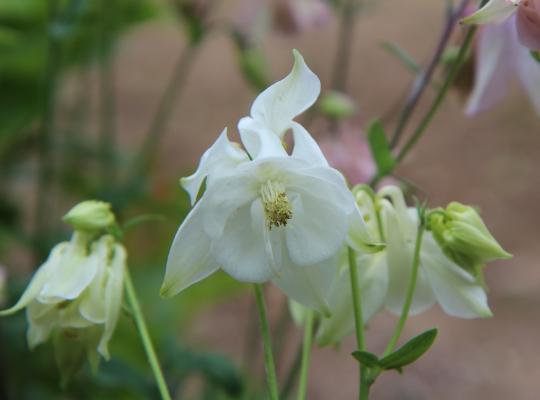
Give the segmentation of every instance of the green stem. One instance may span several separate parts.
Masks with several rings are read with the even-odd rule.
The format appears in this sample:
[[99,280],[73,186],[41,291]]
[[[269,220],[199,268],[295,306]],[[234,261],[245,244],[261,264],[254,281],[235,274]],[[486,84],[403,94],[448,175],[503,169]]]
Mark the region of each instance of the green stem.
[[127,297],[132,309],[132,311],[142,342],[144,348],[151,368],[153,372],[162,400],[171,400],[171,397],[169,393],[162,369],[161,368],[142,312],[128,268],[126,268],[124,281]]
[[313,334],[314,316],[314,312],[309,309],[306,313],[305,327],[302,351],[301,367],[300,374],[299,384],[297,396],[297,400],[303,400],[306,398],[307,388],[307,384],[309,367],[310,355],[312,346]]
[[391,353],[395,347],[398,341],[408,317],[414,294],[416,287],[417,278],[420,261],[420,253],[423,236],[425,228],[423,222],[421,222],[418,227],[416,238],[413,260],[411,273],[405,300],[400,317],[393,334],[384,352],[383,357]]
[[473,26],[469,29],[458,54],[457,58],[447,76],[436,98],[415,131],[398,154],[396,158],[397,163],[401,162],[404,158],[416,144],[425,132],[427,128],[443,101],[451,85],[458,73],[460,69],[472,43],[473,38],[477,28]]
[[303,351],[303,343],[299,343],[295,352],[295,356],[293,361],[287,373],[286,377],[285,382],[280,392],[280,399],[288,399],[289,395],[292,391],[301,367]]
[[266,313],[266,309],[263,291],[261,285],[255,283],[255,293],[257,306],[259,313],[259,317],[261,325],[261,333],[263,342],[265,366],[270,396],[270,400],[279,400],[278,387],[275,366],[272,352],[272,348],[270,336],[270,331]]
[[[358,350],[362,351],[366,350],[364,327],[364,323],[362,314],[361,297],[360,288],[358,284],[358,274],[355,253],[353,249],[349,247],[348,250],[348,256],[352,296],[355,325],[356,338]],[[364,366],[360,364],[360,381],[359,400],[368,400],[370,385],[367,379],[367,370]]]

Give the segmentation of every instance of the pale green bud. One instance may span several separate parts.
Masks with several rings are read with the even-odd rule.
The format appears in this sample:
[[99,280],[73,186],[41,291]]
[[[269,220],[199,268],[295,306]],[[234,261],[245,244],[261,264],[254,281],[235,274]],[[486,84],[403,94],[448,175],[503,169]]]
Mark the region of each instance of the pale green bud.
[[72,226],[75,230],[86,231],[98,231],[112,227],[115,223],[115,217],[111,210],[111,205],[105,202],[93,200],[88,200],[80,203],[73,207],[63,218],[64,221]]
[[319,103],[319,108],[321,112],[328,117],[335,119],[340,119],[347,118],[351,117],[355,115],[357,111],[357,107],[353,99],[345,94],[335,91],[331,91],[323,94]]
[[463,268],[476,276],[484,264],[491,260],[511,258],[511,254],[505,251],[490,233],[477,211],[472,207],[456,202],[452,202],[447,206],[446,210],[440,209],[431,212],[429,216],[429,225],[434,237],[446,255]]

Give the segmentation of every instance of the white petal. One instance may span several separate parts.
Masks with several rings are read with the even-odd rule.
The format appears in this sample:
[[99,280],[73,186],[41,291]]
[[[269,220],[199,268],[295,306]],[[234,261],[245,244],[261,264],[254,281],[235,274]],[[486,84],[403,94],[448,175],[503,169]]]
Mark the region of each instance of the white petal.
[[474,115],[491,107],[504,97],[508,91],[509,84],[514,74],[513,66],[515,61],[514,58],[514,46],[518,46],[514,20],[513,18],[499,25],[491,25],[483,27],[479,34],[476,50],[476,55],[475,78],[473,90],[466,107],[466,113],[469,115]]
[[462,23],[469,24],[477,24],[498,23],[503,21],[510,16],[516,11],[520,1],[498,0],[490,0],[480,9],[471,15],[461,20]]
[[199,201],[187,216],[182,223],[176,234],[168,256],[165,277],[160,292],[162,296],[167,297],[175,295],[186,288],[210,275],[218,269],[218,265],[210,253],[210,241],[204,231],[202,217],[203,200]]
[[427,237],[424,245],[425,249],[422,256],[422,266],[438,301],[441,306],[446,313],[455,317],[466,318],[488,317],[492,315],[487,302],[487,296],[482,286],[475,281],[474,277],[469,274],[446,257],[438,247],[431,236],[430,232],[426,232]]
[[113,334],[119,317],[122,304],[123,292],[123,282],[127,255],[125,250],[122,245],[117,244],[114,248],[114,254],[110,265],[107,269],[108,278],[105,290],[105,295],[104,302],[106,319],[102,335],[98,347],[98,351],[105,359],[109,360],[108,343]]
[[372,245],[378,245],[382,243],[375,243],[375,239],[371,234],[362,216],[361,212],[355,203],[355,208],[353,212],[349,216],[349,228],[347,240],[347,244],[351,247],[356,251],[361,252],[371,252],[370,247]]
[[282,80],[272,85],[260,94],[255,100],[251,109],[251,116],[256,120],[262,121],[275,134],[281,137],[290,126],[292,119],[310,107],[316,100],[320,92],[320,82],[317,76],[307,67],[301,54],[297,51],[293,49],[294,61],[294,65],[289,75]]
[[36,302],[31,302],[28,306],[26,314],[29,326],[28,325],[27,338],[29,348],[32,349],[41,343],[47,341],[51,333],[57,322],[57,318],[56,305],[47,305]]
[[[351,289],[350,273],[346,255],[339,273],[330,291],[329,302],[332,315],[328,318],[322,318],[316,335],[318,344],[323,346],[340,342],[346,336],[354,331],[355,325]],[[383,306],[386,295],[388,283],[388,276],[384,253],[378,253],[373,255],[358,256],[357,261],[358,273],[358,282],[360,289],[362,305],[362,311],[364,323],[368,322]]]
[[16,304],[7,310],[0,311],[0,316],[10,315],[24,308],[25,307],[38,296],[44,285],[55,272],[61,259],[62,259],[64,253],[69,246],[69,242],[63,242],[54,247],[45,263],[41,265],[33,277],[28,286]]
[[291,126],[293,131],[294,145],[292,157],[307,161],[310,165],[317,166],[328,166],[328,163],[319,146],[306,129],[301,125],[295,122],[293,122]]
[[516,42],[515,54],[516,72],[523,87],[527,92],[537,114],[540,116],[540,65],[537,61],[533,59],[528,48],[517,43]]
[[198,167],[196,171],[193,175],[181,179],[181,184],[189,194],[192,205],[195,203],[202,184],[206,176],[211,174],[228,172],[239,164],[248,160],[248,156],[243,150],[228,139],[226,127],[212,146],[206,150],[201,159]]
[[256,199],[252,204],[241,207],[232,214],[226,224],[223,235],[213,241],[211,251],[218,263],[224,271],[239,281],[259,283],[265,282],[275,275],[271,248],[266,233],[267,227],[261,201]]
[[347,214],[337,205],[309,195],[290,197],[292,205],[292,217],[288,222],[286,229],[286,241],[290,256],[294,264],[306,266],[321,262],[333,256],[340,250],[344,243],[348,229]]
[[[405,236],[397,215],[395,211],[385,209],[385,223],[387,239],[387,246],[386,250],[389,276],[388,295],[386,301],[386,305],[389,310],[395,314],[400,315],[404,303],[412,269],[413,255],[416,236]],[[409,314],[414,315],[420,313],[430,307],[435,301],[435,296],[433,292],[422,268],[419,268],[416,284],[416,288]]]
[[37,299],[43,303],[56,303],[65,300],[71,300],[75,299],[88,287],[95,275],[97,270],[97,265],[95,261],[92,257],[88,256],[86,248],[88,239],[82,234],[76,231],[73,235],[72,239],[62,258],[59,262],[58,268],[53,275],[44,285]]
[[242,142],[252,159],[272,157],[284,157],[288,155],[279,136],[278,136],[272,131],[262,122],[249,117],[243,117],[238,124],[238,128]]
[[330,309],[327,300],[329,290],[337,271],[339,259],[339,254],[327,260],[307,266],[299,266],[290,261],[282,268],[278,276],[273,278],[272,282],[282,290],[287,296],[305,306],[315,310],[324,315],[330,315]]

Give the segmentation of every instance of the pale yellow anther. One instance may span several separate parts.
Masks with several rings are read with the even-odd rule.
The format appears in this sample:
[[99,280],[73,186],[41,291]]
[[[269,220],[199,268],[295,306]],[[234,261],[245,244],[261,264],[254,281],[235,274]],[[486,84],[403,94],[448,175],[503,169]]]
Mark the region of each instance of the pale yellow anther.
[[262,186],[260,191],[263,203],[268,228],[270,229],[274,226],[278,227],[287,225],[287,221],[292,218],[292,208],[288,198],[281,184],[272,181],[268,181]]

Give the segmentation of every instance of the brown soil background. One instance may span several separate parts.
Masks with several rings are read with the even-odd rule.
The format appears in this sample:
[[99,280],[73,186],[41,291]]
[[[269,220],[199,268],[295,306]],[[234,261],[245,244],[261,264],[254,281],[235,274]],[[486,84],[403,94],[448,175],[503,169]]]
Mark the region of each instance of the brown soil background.
[[[516,89],[494,109],[474,119],[467,119],[462,112],[462,103],[455,94],[449,96],[425,136],[398,172],[414,181],[429,193],[432,207],[454,200],[481,206],[483,214],[494,234],[514,256],[512,260],[491,265],[487,270],[490,302],[495,318],[468,321],[448,317],[437,306],[408,322],[404,336],[409,337],[433,326],[440,327],[440,334],[432,350],[402,375],[388,373],[373,388],[373,399],[536,399],[540,390],[540,312],[540,276],[537,259],[540,255],[538,246],[540,185],[540,119],[534,113],[525,95]],[[361,18],[356,28],[352,53],[348,91],[358,102],[365,120],[385,114],[407,90],[412,75],[377,45],[384,40],[396,42],[418,59],[425,62],[436,42],[442,15],[442,2],[420,0],[388,1],[381,2]],[[186,89],[169,125],[160,158],[161,179],[176,180],[180,172],[193,165],[226,124],[233,130],[239,117],[246,115],[254,95],[237,71],[235,51],[230,42],[221,36],[214,36],[205,43],[194,66]],[[148,123],[182,46],[184,36],[172,22],[161,21],[146,25],[129,34],[121,44],[118,60],[119,130],[124,133],[121,139],[125,147],[134,147],[142,140],[138,135]],[[326,87],[330,82],[338,24],[334,20],[320,30],[293,36],[273,33],[264,44],[274,79],[284,76],[291,67],[291,48],[298,48]],[[241,362],[248,311],[248,296],[241,296],[201,316],[191,330],[192,342],[227,354]],[[349,356],[355,344],[348,338],[339,349],[314,350],[309,385],[309,400],[355,399],[357,371]],[[373,320],[368,333],[369,349],[380,351],[389,337],[395,318],[384,312]],[[231,15],[237,11],[238,1],[224,1],[221,6],[223,13]],[[298,332],[291,332],[287,358],[291,358],[299,337]],[[272,313],[275,318],[281,297],[273,292]],[[428,92],[420,106],[424,110],[433,93]]]

